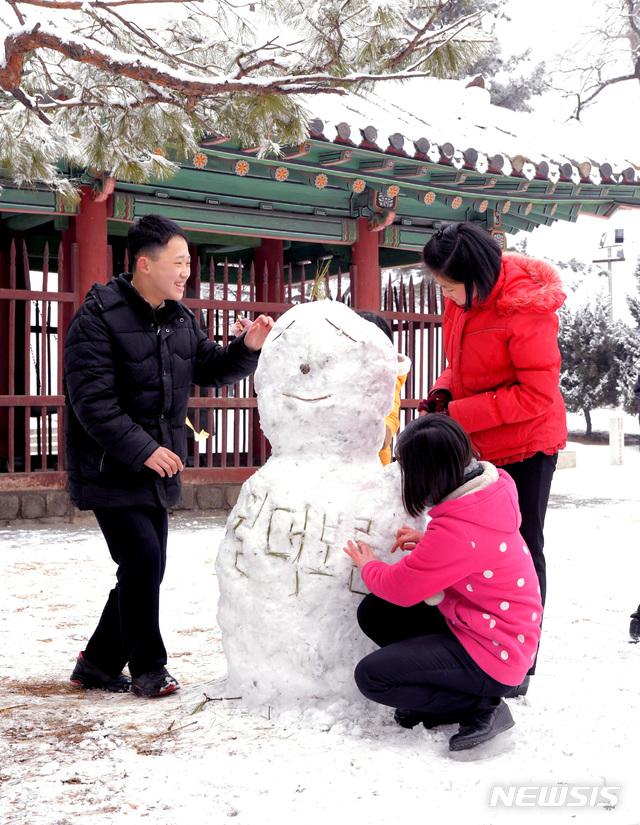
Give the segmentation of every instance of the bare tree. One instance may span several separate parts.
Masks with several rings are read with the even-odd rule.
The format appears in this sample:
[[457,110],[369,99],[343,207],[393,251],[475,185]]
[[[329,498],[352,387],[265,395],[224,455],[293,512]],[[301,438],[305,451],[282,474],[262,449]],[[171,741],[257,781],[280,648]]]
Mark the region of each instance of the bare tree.
[[561,59],[559,66],[559,77],[563,79],[567,97],[573,100],[573,117],[579,120],[584,110],[594,102],[602,92],[614,85],[627,82],[640,82],[640,0],[601,0],[602,11],[598,23],[588,28],[584,37],[575,49]]
[[256,4],[221,0],[0,0],[0,163],[17,182],[45,181],[73,197],[73,186],[59,169],[58,161],[132,180],[171,175],[177,159],[195,151],[203,135],[232,135],[240,145],[278,152],[279,144],[294,144],[304,139],[309,116],[299,95],[345,94],[385,79],[421,76],[452,76],[481,53],[485,39],[477,27],[480,14],[471,0],[456,3],[457,15],[448,14],[453,0],[267,0]]

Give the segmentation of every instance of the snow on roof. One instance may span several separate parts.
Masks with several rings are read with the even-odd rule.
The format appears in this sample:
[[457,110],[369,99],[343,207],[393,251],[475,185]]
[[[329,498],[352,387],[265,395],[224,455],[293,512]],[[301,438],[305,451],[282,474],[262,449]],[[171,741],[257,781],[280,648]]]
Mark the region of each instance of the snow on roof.
[[483,174],[489,168],[507,175],[514,171],[528,179],[547,178],[554,184],[561,177],[577,184],[581,180],[596,184],[607,181],[635,183],[640,181],[640,152],[632,139],[630,131],[610,129],[587,129],[580,122],[558,123],[540,114],[517,112],[490,104],[489,90],[460,81],[425,78],[406,82],[382,81],[377,83],[374,90],[365,94],[353,93],[343,96],[324,94],[306,98],[307,106],[317,117],[311,124],[311,134],[332,140],[331,127],[340,127],[340,134],[357,144],[367,129],[366,143],[374,141],[381,150],[404,151],[408,156],[426,157],[433,162],[446,161],[457,167],[468,166]]

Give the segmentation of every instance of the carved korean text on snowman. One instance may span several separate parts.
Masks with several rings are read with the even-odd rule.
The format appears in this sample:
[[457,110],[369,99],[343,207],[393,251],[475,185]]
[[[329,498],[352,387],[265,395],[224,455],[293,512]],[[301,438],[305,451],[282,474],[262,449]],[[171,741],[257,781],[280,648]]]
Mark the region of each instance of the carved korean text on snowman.
[[[235,553],[235,568],[248,578],[248,567],[244,562],[243,546],[249,531],[258,531],[252,544],[262,548],[265,556],[280,560],[291,567],[291,595],[297,596],[304,585],[304,576],[333,576],[344,567],[343,541],[340,537],[346,535],[371,543],[372,519],[329,514],[310,505],[303,511],[284,506],[278,506],[268,493],[259,499],[251,494],[244,503],[248,507],[235,513],[236,519],[232,528],[237,542],[242,546]],[[364,595],[368,592],[364,585],[359,571],[355,567],[350,571],[349,590],[355,594]]]

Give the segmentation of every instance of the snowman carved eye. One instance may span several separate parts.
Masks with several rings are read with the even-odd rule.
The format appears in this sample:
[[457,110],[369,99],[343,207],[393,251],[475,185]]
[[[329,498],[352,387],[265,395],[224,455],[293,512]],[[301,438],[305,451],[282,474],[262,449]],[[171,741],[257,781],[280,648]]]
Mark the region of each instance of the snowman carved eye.
[[342,329],[328,319],[324,319],[341,334],[344,335],[351,340],[357,343],[356,339],[349,335]]
[[300,371],[304,374],[308,374],[310,370],[310,366],[307,364],[301,364],[300,367]]

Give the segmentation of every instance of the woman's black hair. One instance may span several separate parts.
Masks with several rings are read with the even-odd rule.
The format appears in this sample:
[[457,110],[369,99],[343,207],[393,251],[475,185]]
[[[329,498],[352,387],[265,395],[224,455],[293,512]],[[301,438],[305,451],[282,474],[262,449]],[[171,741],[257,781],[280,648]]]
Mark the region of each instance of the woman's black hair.
[[390,327],[386,319],[374,312],[365,310],[355,310],[356,314],[379,327],[387,336],[393,344],[393,335]]
[[158,253],[162,247],[166,246],[173,237],[180,237],[187,241],[186,233],[177,223],[165,217],[156,215],[147,215],[133,222],[128,231],[127,242],[130,271],[135,271],[138,258],[143,254],[154,255]]
[[488,297],[495,285],[500,271],[502,260],[502,251],[498,244],[487,231],[470,222],[448,223],[437,231],[426,244],[423,251],[423,260],[428,270],[433,273],[456,283],[463,283],[465,287],[465,311],[471,307],[475,298],[479,304]]
[[433,413],[416,418],[404,428],[397,440],[395,456],[401,468],[403,501],[405,508],[410,515],[416,517],[423,513],[427,508],[436,504],[463,483],[465,469],[475,455],[471,440],[460,424],[448,416],[440,413]]

